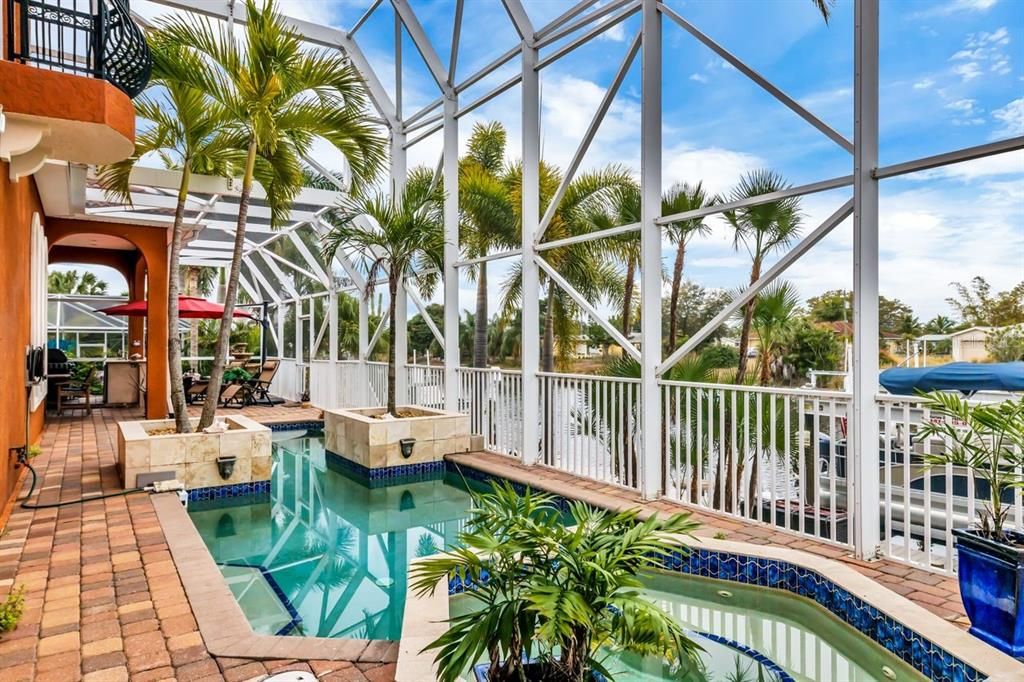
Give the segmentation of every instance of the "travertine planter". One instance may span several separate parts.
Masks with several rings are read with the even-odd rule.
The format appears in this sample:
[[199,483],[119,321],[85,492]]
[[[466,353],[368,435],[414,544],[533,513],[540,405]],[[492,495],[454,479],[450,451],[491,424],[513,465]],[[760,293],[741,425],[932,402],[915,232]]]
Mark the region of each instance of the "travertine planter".
[[[188,434],[148,435],[150,431],[174,426],[174,420],[148,420],[118,422],[119,470],[126,488],[136,487],[138,474],[157,472],[170,472],[189,489],[271,479],[271,432],[269,428],[241,415],[225,417],[229,428],[226,432],[217,434],[194,433]],[[235,457],[233,472],[226,480],[220,474],[217,463],[218,457]],[[193,427],[199,422],[195,418]]]
[[[399,412],[413,412],[416,416],[393,419],[378,419],[386,410],[382,407],[329,410],[325,412],[325,428],[326,448],[344,458],[371,469],[398,466],[443,460],[445,454],[470,451],[470,423],[468,415],[414,406],[399,406]],[[402,456],[400,441],[408,438],[414,439],[411,456],[407,458]]]

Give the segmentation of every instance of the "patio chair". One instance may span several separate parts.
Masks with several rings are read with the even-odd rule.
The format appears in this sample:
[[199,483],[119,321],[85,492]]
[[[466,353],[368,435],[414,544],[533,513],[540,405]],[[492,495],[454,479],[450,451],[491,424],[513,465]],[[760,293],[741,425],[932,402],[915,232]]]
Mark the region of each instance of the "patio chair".
[[[84,409],[86,413],[91,415],[91,386],[96,374],[96,364],[91,364],[87,373],[82,382],[71,382],[62,384],[57,387],[57,410],[58,416],[64,416],[64,410]],[[65,401],[73,401],[69,405]],[[84,399],[84,403],[79,401]]]
[[262,368],[258,376],[248,382],[253,403],[262,401],[269,405],[273,404],[269,391],[273,380],[277,372],[280,365],[280,360],[267,360],[262,366]]
[[232,406],[241,408],[254,403],[252,387],[246,383],[234,383],[225,386],[220,395],[220,402],[222,406]]
[[[209,383],[209,377],[204,377],[194,381],[186,392],[186,402],[189,404],[205,401],[207,390]],[[235,368],[242,368],[245,363],[239,360],[232,360],[225,365],[225,371]],[[228,385],[222,384],[222,395],[224,390]]]

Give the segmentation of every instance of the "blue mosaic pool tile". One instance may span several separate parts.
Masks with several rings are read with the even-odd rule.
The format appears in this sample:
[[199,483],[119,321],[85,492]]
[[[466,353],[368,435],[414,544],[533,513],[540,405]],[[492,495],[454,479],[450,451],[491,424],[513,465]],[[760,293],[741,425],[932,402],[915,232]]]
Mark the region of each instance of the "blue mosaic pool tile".
[[193,502],[252,495],[266,495],[269,500],[271,482],[268,480],[258,481],[207,487],[195,488],[188,491],[188,502]]
[[312,421],[288,422],[271,423],[265,424],[272,431],[287,431],[304,429],[308,431],[323,431],[324,425],[324,421]]
[[[924,675],[937,682],[979,682],[985,678],[980,672],[821,575],[809,569],[781,561],[714,551],[703,548],[694,548],[688,553],[676,550],[662,558],[662,567],[675,572],[779,589],[811,599],[912,666]],[[448,463],[449,469],[467,479],[487,483],[498,478],[481,471]],[[454,594],[473,588],[459,584],[449,590]],[[569,502],[563,498],[557,498],[560,508],[565,509]],[[520,494],[526,487],[513,481],[513,486]]]
[[773,675],[774,682],[795,682],[795,679],[787,673],[785,669],[770,658],[760,652],[741,643],[713,633],[701,631],[697,631],[695,634],[741,652],[746,655],[759,664]]
[[369,468],[345,458],[331,451],[325,451],[329,464],[332,468],[346,472],[358,478],[362,484],[370,488],[375,488],[428,480],[436,480],[442,478],[447,470],[444,462],[425,462],[391,467]]
[[938,682],[977,682],[984,677],[974,668],[897,622],[860,598],[814,571],[785,562],[696,548],[687,557],[679,552],[673,552],[662,560],[662,567],[676,572],[780,589],[811,599],[912,666],[927,677]]

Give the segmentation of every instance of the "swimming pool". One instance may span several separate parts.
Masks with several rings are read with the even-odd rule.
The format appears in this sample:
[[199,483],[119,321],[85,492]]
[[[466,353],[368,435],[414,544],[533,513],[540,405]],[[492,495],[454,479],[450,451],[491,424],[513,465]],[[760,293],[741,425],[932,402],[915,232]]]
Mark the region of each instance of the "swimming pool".
[[[472,502],[470,489],[488,489],[489,474],[465,468],[466,480],[441,466],[368,472],[326,451],[320,431],[291,430],[274,435],[272,481],[248,485],[190,491],[189,516],[252,629],[259,634],[365,640],[397,640],[402,637],[410,562],[454,544],[465,523]],[[745,559],[728,553],[742,548],[722,550],[697,549],[687,558],[674,554],[665,564],[672,572],[650,574],[647,593],[703,640],[716,679],[789,680],[921,680],[918,670],[938,672],[936,680],[980,679],[978,672],[906,627],[893,622],[822,576],[784,561]],[[620,673],[616,679],[640,682],[665,678],[661,661],[622,656],[613,661]],[[430,612],[431,622],[445,616]],[[698,576],[726,578],[712,581]]]
[[389,480],[386,486],[378,485],[337,458],[326,453],[321,435],[297,431],[274,434],[272,478],[269,493],[191,502],[189,514],[251,625],[257,633],[344,638],[398,640],[401,634],[409,562],[415,557],[429,555],[454,542],[470,505],[470,496],[459,477],[441,472]]
[[[806,599],[778,590],[768,590],[754,586],[663,571],[650,571],[643,578],[645,595],[674,617],[705,650],[701,655],[705,676],[692,679],[780,682],[859,682],[891,680],[927,680],[909,665]],[[652,682],[673,678],[661,658],[609,652],[603,662],[618,682]],[[467,593],[451,595],[449,606],[451,616],[471,612],[476,603]]]

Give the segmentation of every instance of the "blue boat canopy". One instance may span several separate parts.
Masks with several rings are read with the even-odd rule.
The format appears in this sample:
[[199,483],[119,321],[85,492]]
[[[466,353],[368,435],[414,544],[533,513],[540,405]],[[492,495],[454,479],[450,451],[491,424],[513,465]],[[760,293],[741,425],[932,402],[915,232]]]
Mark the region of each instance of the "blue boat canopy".
[[894,394],[911,395],[918,391],[955,390],[969,395],[977,391],[1024,391],[1024,362],[985,363],[955,362],[939,366],[916,368],[890,368],[880,373],[879,380],[885,389]]

